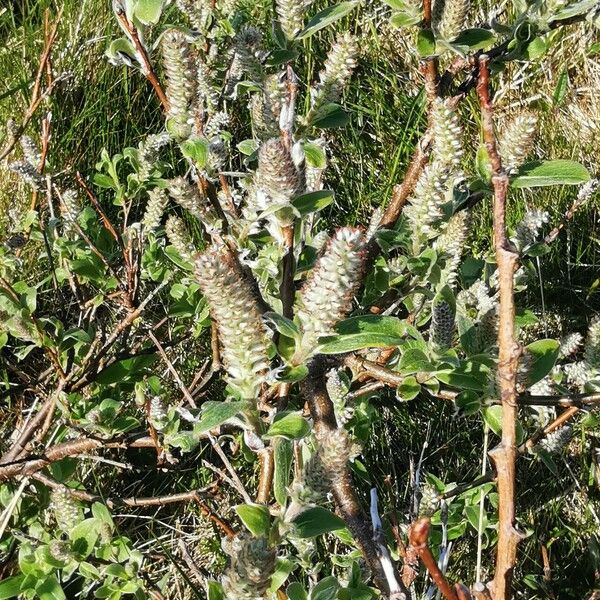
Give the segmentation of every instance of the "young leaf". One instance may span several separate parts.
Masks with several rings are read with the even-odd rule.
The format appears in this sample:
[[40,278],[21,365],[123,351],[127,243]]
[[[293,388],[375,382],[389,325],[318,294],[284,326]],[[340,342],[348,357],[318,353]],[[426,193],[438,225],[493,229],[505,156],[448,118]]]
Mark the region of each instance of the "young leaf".
[[308,600],[308,596],[302,585],[298,582],[293,582],[287,587],[286,594],[289,600]]
[[269,428],[266,437],[281,436],[290,439],[300,439],[306,436],[310,431],[310,426],[307,420],[297,413],[290,412],[288,413],[281,413],[276,417],[278,417]]
[[531,363],[527,363],[528,368],[527,373],[527,386],[530,387],[545,377],[552,369],[558,357],[560,345],[559,340],[549,339],[543,339],[530,343],[525,349],[526,353],[531,360]]
[[324,129],[331,128],[337,128],[344,127],[348,124],[350,119],[348,115],[339,104],[333,103],[328,103],[321,108],[310,124],[315,127]]
[[278,332],[283,335],[290,338],[294,338],[300,335],[298,327],[289,319],[275,312],[266,312],[263,317],[269,322],[273,324]]
[[290,574],[297,566],[295,562],[285,558],[277,558],[275,571],[271,578],[271,583],[268,590],[269,593],[274,594],[278,591],[285,582]]
[[324,151],[319,145],[309,142],[305,142],[303,148],[306,161],[308,165],[315,168],[322,169],[326,167],[326,156]]
[[527,163],[520,168],[516,176],[511,182],[511,187],[516,188],[530,188],[557,185],[577,185],[589,181],[590,175],[588,171],[584,166],[577,162],[568,160],[550,160],[552,161],[534,162]]
[[321,338],[321,343],[319,347],[319,352],[325,354],[340,354],[366,348],[376,348],[381,347],[396,346],[402,343],[403,339],[396,336],[372,332],[365,333],[333,336]]
[[208,600],[224,600],[225,596],[221,584],[215,581],[209,580],[207,587],[207,596]]
[[311,590],[310,600],[334,600],[339,596],[337,596],[340,585],[336,577],[332,576],[328,576],[319,581]]
[[256,537],[267,536],[271,525],[271,519],[268,507],[264,505],[254,504],[255,505],[243,504],[235,507],[236,512],[248,530]]
[[353,0],[349,1],[345,1],[335,5],[328,7],[320,12],[310,19],[303,31],[298,34],[297,39],[304,39],[313,35],[318,31],[341,19],[355,8],[358,4],[358,0]]
[[407,401],[412,400],[417,397],[420,392],[421,387],[414,376],[409,376],[399,385],[398,385],[396,393],[397,398],[403,401]]
[[194,427],[194,433],[198,435],[219,426],[228,420],[234,417],[241,412],[247,407],[247,403],[242,401],[234,402],[227,402],[207,401],[202,406],[202,411],[200,421]]
[[21,585],[26,576],[22,575],[17,575],[3,580],[0,584],[0,600],[6,600],[17,597],[21,592]]
[[184,141],[181,145],[182,154],[187,158],[193,161],[198,168],[203,168],[206,164],[209,152],[209,142],[204,138],[196,137]]
[[108,366],[99,373],[96,378],[96,382],[102,384],[106,385],[128,379],[145,372],[148,367],[154,363],[157,357],[154,353],[149,355],[144,355],[118,361]]
[[163,5],[163,0],[137,0],[134,11],[135,16],[145,25],[156,24],[160,17]]
[[561,105],[568,91],[570,83],[568,71],[565,68],[559,77],[553,96],[553,104],[555,107]]
[[319,535],[340,529],[345,527],[344,521],[339,517],[332,513],[328,510],[319,506],[315,506],[304,511],[293,520],[296,530],[297,535],[301,538],[306,538],[315,537]]
[[477,28],[462,30],[452,42],[452,45],[463,46],[472,51],[484,49],[494,43],[495,35],[490,30]]
[[292,205],[296,208],[301,215],[305,215],[319,211],[328,206],[333,202],[334,196],[334,192],[329,190],[320,190],[312,192],[299,195],[292,201]]
[[435,54],[436,46],[435,38],[432,29],[424,29],[419,31],[417,41],[417,50],[419,54],[423,57],[431,56]]

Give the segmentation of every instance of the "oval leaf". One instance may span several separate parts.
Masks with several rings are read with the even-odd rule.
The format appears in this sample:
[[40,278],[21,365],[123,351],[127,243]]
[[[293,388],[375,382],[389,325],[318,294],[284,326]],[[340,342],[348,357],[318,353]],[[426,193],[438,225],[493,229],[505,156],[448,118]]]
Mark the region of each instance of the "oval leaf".
[[310,426],[307,420],[298,413],[280,413],[281,415],[269,428],[266,437],[280,436],[291,439],[299,439],[305,437],[310,431]]
[[559,341],[552,339],[542,339],[534,342],[525,347],[525,351],[532,361],[528,363],[527,382],[527,386],[530,387],[545,377],[552,369],[558,357],[560,345]]
[[340,518],[325,508],[316,506],[306,510],[296,517],[293,521],[296,528],[297,535],[301,538],[306,538],[313,537],[341,529],[345,527],[344,521]]
[[520,168],[516,176],[511,182],[511,187],[516,188],[529,188],[556,185],[577,185],[589,181],[590,175],[586,168],[578,162],[567,160],[552,160],[548,161],[527,163]]
[[303,31],[298,34],[297,39],[304,39],[313,35],[318,31],[339,20],[353,10],[358,4],[358,0],[353,0],[351,1],[346,1],[329,7],[323,10],[310,19]]
[[238,515],[246,527],[254,536],[259,537],[268,535],[271,523],[270,513],[268,507],[264,505],[254,504],[246,504],[236,506],[235,509]]
[[234,417],[246,408],[246,402],[226,402],[208,401],[203,404],[202,409],[202,414],[199,422],[194,427],[194,433],[197,435],[215,428]]
[[333,202],[334,196],[334,192],[330,190],[320,190],[318,191],[306,193],[296,197],[292,202],[292,204],[298,211],[302,215],[304,215],[316,212],[328,206]]

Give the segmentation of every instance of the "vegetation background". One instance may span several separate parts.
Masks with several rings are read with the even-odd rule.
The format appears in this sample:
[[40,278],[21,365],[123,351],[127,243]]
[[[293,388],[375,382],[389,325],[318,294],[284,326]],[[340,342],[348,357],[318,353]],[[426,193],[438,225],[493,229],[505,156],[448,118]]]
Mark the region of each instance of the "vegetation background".
[[[391,30],[387,22],[388,9],[381,2],[368,2],[345,23],[361,38],[359,66],[345,99],[352,112],[351,123],[332,140],[335,159],[328,172],[330,186],[336,190],[336,203],[324,214],[333,224],[366,222],[373,208],[386,201],[393,185],[400,179],[419,135],[424,130],[424,101],[419,78],[412,75],[417,58],[407,53],[407,30]],[[146,134],[163,129],[161,110],[144,78],[130,69],[109,64],[103,53],[117,29],[108,0],[64,0],[58,41],[54,54],[54,72],[67,75],[44,109],[52,113],[51,163],[89,176],[104,147],[111,156],[127,146],[136,146]],[[542,107],[539,156],[580,160],[595,177],[600,173],[600,48],[589,26],[579,25],[555,31],[560,41],[537,58],[537,69],[524,75],[517,64],[511,64],[502,76],[499,92],[500,122],[528,105]],[[552,543],[553,598],[579,598],[594,586],[594,578],[600,570],[600,549],[594,539],[598,526],[585,507],[600,497],[597,487],[584,495],[567,471],[585,455],[574,453],[553,475],[540,463],[520,485],[519,514],[536,532],[522,546],[521,577],[531,577],[532,588],[541,585],[544,569],[540,547]],[[568,330],[585,331],[588,320],[600,307],[600,196],[598,192],[568,224],[548,255],[538,258],[538,286],[530,286],[529,308],[539,315],[549,336]],[[398,502],[409,501],[408,473],[411,461],[416,460],[425,442],[439,450],[436,456],[426,454],[426,468],[445,481],[461,481],[478,476],[482,431],[466,431],[461,421],[453,417],[450,407],[440,416],[438,407],[420,410],[418,420],[408,405],[381,407],[384,415],[371,452],[383,455],[401,483]],[[26,108],[43,41],[43,15],[46,8],[57,6],[53,0],[4,0],[0,9],[0,123],[20,116]],[[516,223],[527,207],[534,205],[547,210],[555,223],[570,205],[575,192],[569,188],[553,187],[514,195],[508,219]],[[10,238],[15,212],[27,210],[31,193],[0,164],[0,243]],[[476,211],[469,243],[475,251],[489,247],[491,232],[490,205],[481,205]],[[315,80],[323,57],[311,53],[298,72],[301,83]],[[271,2],[246,0],[245,8],[268,23],[272,18]],[[498,3],[482,0],[476,2],[469,20],[472,27]],[[452,552],[458,579],[474,565],[459,560],[460,544]],[[23,254],[23,270],[35,273],[37,256],[26,249]],[[586,430],[576,443],[598,445],[592,430]],[[577,464],[582,478],[590,476],[592,464]],[[36,118],[27,133],[39,139]],[[167,517],[184,519],[185,507]],[[164,530],[158,528],[155,542],[160,545]],[[160,482],[148,480],[145,485],[160,487]],[[136,521],[131,521],[131,535],[135,536]],[[540,498],[547,499],[538,511]],[[334,30],[323,35],[333,38]]]

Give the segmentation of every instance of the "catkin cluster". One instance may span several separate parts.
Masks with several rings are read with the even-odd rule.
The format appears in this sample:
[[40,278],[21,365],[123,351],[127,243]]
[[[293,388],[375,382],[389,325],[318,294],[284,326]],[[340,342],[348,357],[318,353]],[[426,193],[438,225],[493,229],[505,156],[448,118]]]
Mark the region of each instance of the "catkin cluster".
[[213,246],[196,258],[195,272],[202,291],[209,305],[212,316],[218,327],[219,337],[222,347],[222,355],[229,385],[236,390],[240,397],[246,399],[255,399],[270,367],[268,355],[270,340],[248,280],[242,274],[233,255],[226,249]]

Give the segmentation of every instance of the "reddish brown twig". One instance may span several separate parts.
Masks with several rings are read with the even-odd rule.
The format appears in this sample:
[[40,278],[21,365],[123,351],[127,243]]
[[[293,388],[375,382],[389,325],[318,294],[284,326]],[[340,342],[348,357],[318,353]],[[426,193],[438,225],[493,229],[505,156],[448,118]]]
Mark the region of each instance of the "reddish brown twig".
[[[52,49],[57,38],[58,27],[62,16],[62,7],[56,17],[52,30],[45,29],[45,38],[44,47],[41,56],[32,91],[30,103],[21,124],[17,126],[15,131],[9,134],[8,139],[4,147],[0,153],[0,161],[4,160],[13,150],[18,141],[25,131],[35,113],[43,101],[48,98],[55,86],[57,81],[50,78],[45,90],[41,92],[42,80],[45,72],[48,73],[47,69],[51,56]],[[48,22],[48,13],[46,13],[45,27]]]
[[500,295],[498,341],[499,356],[498,363],[498,377],[502,410],[502,442],[489,453],[494,462],[498,476],[499,512],[496,570],[491,586],[495,600],[509,599],[511,595],[511,585],[516,556],[517,545],[522,535],[515,529],[516,427],[518,414],[517,379],[518,361],[521,351],[515,336],[515,311],[513,278],[517,267],[518,255],[507,238],[505,220],[508,177],[503,169],[495,138],[489,79],[489,59],[485,55],[480,58],[477,91],[481,107],[483,136],[492,169],[492,182],[494,193],[494,238]]
[[430,518],[422,518],[412,524],[409,530],[409,546],[408,553],[412,547],[429,573],[434,583],[446,600],[458,600],[457,596],[454,590],[450,585],[439,568],[437,563],[428,545],[430,522]]
[[142,64],[142,69],[146,78],[153,88],[156,95],[160,102],[164,112],[168,112],[170,107],[168,99],[159,82],[149,58],[146,49],[140,40],[136,27],[128,20],[124,11],[120,10],[116,13],[117,18],[133,42]]

